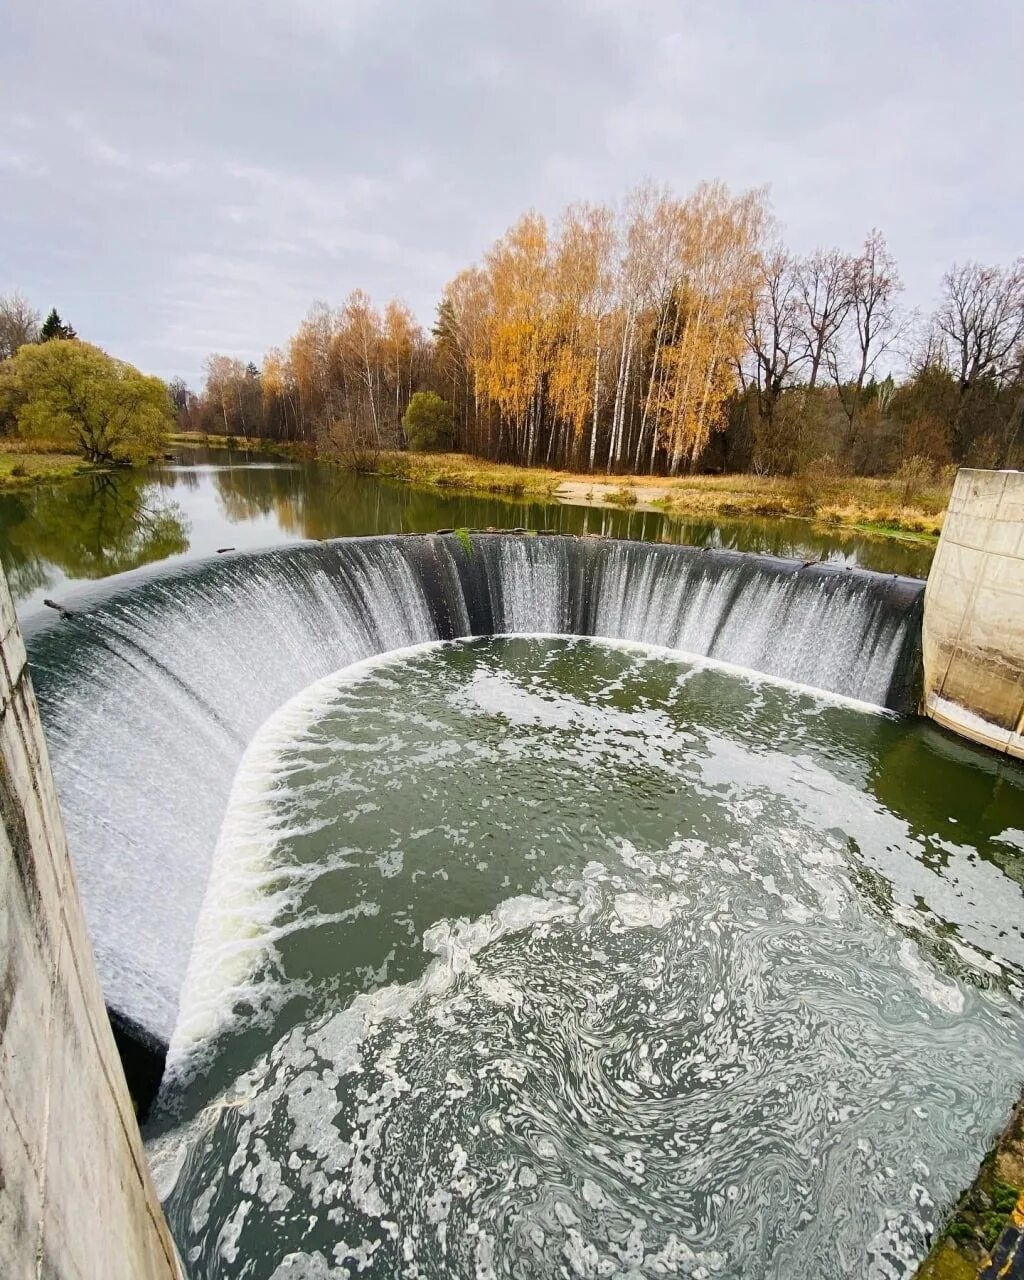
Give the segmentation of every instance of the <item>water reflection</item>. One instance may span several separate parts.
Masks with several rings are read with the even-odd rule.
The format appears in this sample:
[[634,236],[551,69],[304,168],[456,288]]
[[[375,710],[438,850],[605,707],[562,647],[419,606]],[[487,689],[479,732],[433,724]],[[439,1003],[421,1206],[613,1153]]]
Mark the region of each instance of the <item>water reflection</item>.
[[238,451],[186,448],[176,463],[144,470],[85,477],[58,485],[0,496],[0,554],[22,615],[35,611],[47,593],[168,558],[201,558],[226,547],[255,548],[299,540],[395,532],[424,532],[446,527],[518,527],[761,552],[805,560],[821,559],[893,573],[925,577],[933,551],[932,545],[906,543],[845,530],[829,530],[799,519],[733,518],[673,521],[659,512],[586,507],[494,497],[475,497],[414,488],[382,478],[352,475],[328,464],[282,462]]
[[179,505],[168,499],[164,490],[175,487],[158,485],[136,472],[97,474],[68,484],[3,497],[0,553],[16,600],[38,594],[61,580],[85,580],[101,578],[188,551],[188,521]]

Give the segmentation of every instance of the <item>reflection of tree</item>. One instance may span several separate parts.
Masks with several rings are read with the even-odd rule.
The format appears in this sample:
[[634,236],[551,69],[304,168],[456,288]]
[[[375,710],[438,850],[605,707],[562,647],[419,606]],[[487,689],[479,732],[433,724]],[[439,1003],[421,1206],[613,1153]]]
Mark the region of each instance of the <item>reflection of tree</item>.
[[156,487],[139,473],[127,472],[91,476],[87,479],[7,498],[0,536],[0,555],[7,570],[14,595],[19,598],[48,582],[51,565],[71,578],[97,578],[122,572],[187,550],[188,543],[186,519],[177,505],[159,500]]
[[222,510],[229,521],[238,522],[272,516],[287,534],[314,539],[402,532],[427,532],[451,527],[555,529],[567,533],[594,532],[610,536],[658,539],[666,523],[660,513],[628,512],[610,508],[599,510],[499,496],[484,496],[417,488],[400,482],[355,475],[330,466],[309,464],[286,467],[239,467],[217,471],[214,477]]

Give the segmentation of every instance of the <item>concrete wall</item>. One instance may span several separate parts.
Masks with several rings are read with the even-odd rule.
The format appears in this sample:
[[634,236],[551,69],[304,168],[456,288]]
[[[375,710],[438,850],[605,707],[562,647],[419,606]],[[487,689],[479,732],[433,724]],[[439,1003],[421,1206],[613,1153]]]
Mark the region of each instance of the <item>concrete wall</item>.
[[924,711],[933,719],[971,739],[1024,758],[1024,472],[960,470],[926,589],[923,629]]
[[174,1248],[148,1173],[133,1109],[111,1034],[83,920],[22,643],[7,585],[0,571],[0,1041],[0,1274],[4,1280],[166,1280],[179,1275]]

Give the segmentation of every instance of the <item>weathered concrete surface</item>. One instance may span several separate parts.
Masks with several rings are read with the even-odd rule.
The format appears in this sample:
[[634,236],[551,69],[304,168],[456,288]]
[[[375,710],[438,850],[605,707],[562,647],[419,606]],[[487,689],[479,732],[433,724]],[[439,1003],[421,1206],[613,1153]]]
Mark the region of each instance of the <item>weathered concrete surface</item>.
[[179,1277],[175,1251],[147,1170],[134,1112],[112,1037],[83,920],[22,643],[6,581],[0,571],[0,949],[0,1275],[7,1280],[166,1280]]
[[1024,472],[965,470],[959,472],[926,589],[923,628],[924,710],[931,718],[963,735],[995,749],[1024,758]]

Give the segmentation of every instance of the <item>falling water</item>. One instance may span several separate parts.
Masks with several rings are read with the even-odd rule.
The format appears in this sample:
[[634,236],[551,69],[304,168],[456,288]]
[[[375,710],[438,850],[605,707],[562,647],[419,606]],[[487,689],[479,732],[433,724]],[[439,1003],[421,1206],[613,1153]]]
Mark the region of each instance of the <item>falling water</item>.
[[245,747],[274,710],[314,681],[368,656],[436,639],[515,632],[577,634],[646,642],[716,659],[876,705],[905,711],[912,707],[918,657],[921,582],[870,573],[692,548],[557,537],[474,535],[468,545],[453,536],[354,539],[223,558],[82,595],[69,618],[35,628],[29,650],[80,885],[109,1006],[165,1041],[170,1034],[227,797]]

